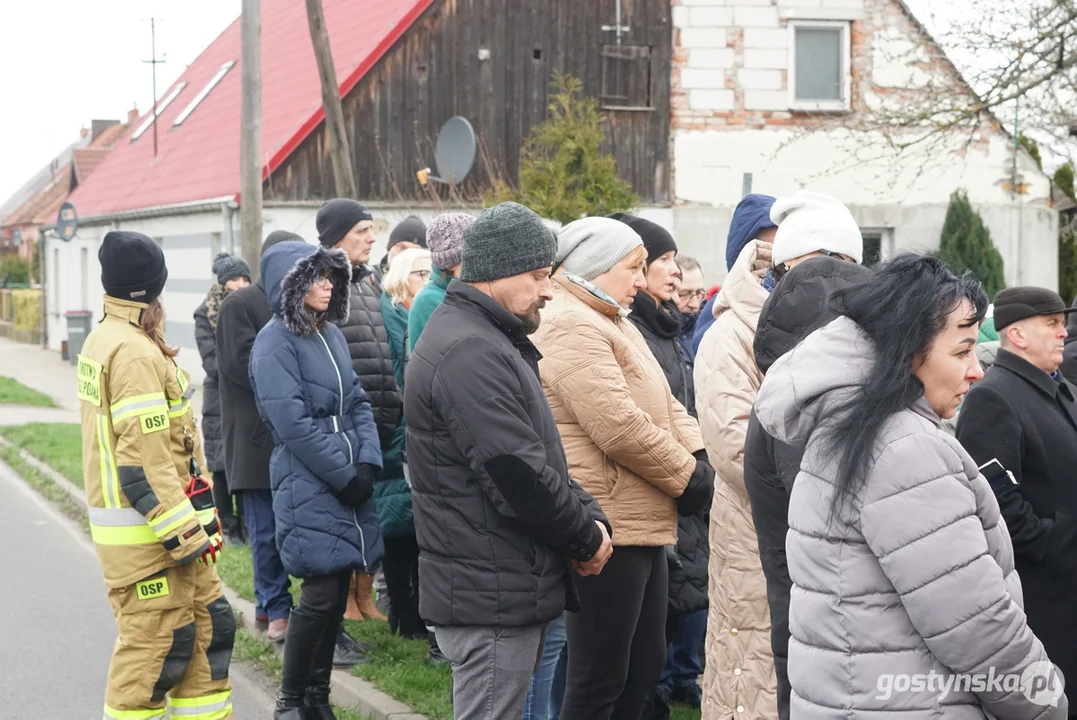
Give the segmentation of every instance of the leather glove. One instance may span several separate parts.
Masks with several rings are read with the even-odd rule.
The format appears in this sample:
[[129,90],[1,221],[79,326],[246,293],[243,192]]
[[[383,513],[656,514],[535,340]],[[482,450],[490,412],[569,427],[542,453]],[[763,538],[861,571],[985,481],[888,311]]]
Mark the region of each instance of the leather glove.
[[356,469],[356,475],[337,496],[340,502],[347,507],[358,508],[373,496],[373,486],[377,471],[377,467],[367,464],[360,464]]
[[677,500],[678,515],[687,516],[693,515],[709,506],[713,496],[715,473],[708,460],[705,451],[701,450],[693,454],[696,460],[696,467],[683,493]]

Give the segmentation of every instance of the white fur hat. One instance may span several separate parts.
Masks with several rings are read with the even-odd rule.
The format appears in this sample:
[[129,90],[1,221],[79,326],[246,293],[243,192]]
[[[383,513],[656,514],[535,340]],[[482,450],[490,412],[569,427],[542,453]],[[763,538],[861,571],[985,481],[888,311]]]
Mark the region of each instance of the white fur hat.
[[777,229],[773,245],[773,264],[777,265],[798,257],[823,250],[848,256],[861,264],[863,257],[863,239],[858,225],[845,205],[837,199],[820,193],[799,189],[795,194],[778,198],[771,209],[770,216]]

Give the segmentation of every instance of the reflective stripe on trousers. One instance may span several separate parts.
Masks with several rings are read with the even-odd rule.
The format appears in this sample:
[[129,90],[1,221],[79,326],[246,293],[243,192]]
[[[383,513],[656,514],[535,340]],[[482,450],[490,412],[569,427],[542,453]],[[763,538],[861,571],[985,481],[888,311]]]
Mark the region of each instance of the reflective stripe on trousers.
[[124,711],[116,710],[105,704],[103,719],[108,720],[163,720],[166,716],[166,709],[134,710]]
[[188,720],[223,720],[231,715],[232,711],[231,690],[221,692],[196,698],[169,698],[172,717]]

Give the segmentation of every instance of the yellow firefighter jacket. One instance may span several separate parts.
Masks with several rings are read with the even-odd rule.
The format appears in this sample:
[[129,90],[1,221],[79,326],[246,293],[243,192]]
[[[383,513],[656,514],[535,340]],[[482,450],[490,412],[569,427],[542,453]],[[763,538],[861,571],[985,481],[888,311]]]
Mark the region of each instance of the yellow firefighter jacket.
[[105,297],[105,317],[87,339],[78,360],[78,394],[81,405],[83,470],[91,533],[108,588],[124,587],[164,569],[196,559],[209,543],[202,525],[213,518],[199,518],[186,494],[192,456],[204,468],[200,439],[189,400],[193,392],[187,375],[155,345],[138,324],[146,305]]

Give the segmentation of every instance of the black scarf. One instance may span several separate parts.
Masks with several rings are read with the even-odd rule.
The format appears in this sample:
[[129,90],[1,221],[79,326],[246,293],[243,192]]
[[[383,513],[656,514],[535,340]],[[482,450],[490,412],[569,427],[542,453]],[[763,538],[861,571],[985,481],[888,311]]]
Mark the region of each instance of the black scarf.
[[676,338],[680,332],[682,317],[674,301],[668,301],[659,305],[655,299],[645,292],[640,292],[635,296],[632,306],[632,315],[640,321],[660,337],[669,338]]

